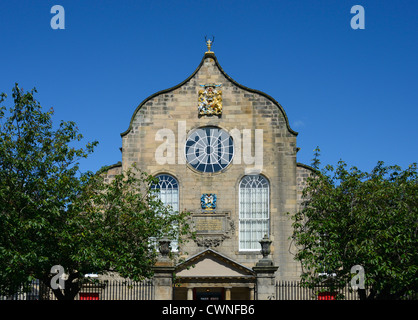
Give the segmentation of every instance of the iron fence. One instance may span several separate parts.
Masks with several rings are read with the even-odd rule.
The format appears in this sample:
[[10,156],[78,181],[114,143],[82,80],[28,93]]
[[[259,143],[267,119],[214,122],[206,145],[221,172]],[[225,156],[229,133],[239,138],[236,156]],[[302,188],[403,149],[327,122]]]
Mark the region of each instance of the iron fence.
[[314,288],[310,288],[302,286],[300,281],[277,281],[276,284],[276,299],[279,300],[333,300],[337,299],[350,300],[359,300],[358,292],[349,286],[343,287],[345,288],[332,289],[328,286],[319,286]]
[[[277,300],[360,300],[357,290],[352,289],[350,285],[348,285],[342,288],[331,288],[327,285],[318,286],[314,288],[310,288],[302,286],[300,281],[276,281],[276,295],[274,298]],[[417,300],[418,298],[417,292],[412,294],[406,295],[401,300]],[[366,295],[369,295],[369,291],[366,287]]]
[[[75,298],[75,300],[154,300],[154,282],[151,280],[147,280],[140,282],[135,282],[127,280],[120,281],[116,280],[101,280],[95,279],[83,284]],[[0,300],[57,300],[51,289],[42,284],[39,280],[35,280],[25,288],[16,289],[15,294],[7,296],[0,296]]]
[[[147,280],[140,282],[135,282],[128,280],[119,281],[117,280],[101,280],[95,279],[83,284],[74,300],[155,300],[155,288],[153,280]],[[270,299],[283,300],[334,300],[338,299],[349,300],[359,300],[358,293],[348,285],[344,288],[332,289],[328,286],[320,286],[313,288],[303,287],[299,281],[277,281],[275,287],[275,296],[271,296]],[[0,296],[0,300],[57,300],[51,289],[42,284],[39,280],[35,280],[28,286],[25,289],[21,288],[15,290],[15,294],[7,296]],[[418,300],[418,295],[416,294],[403,297],[404,300]]]

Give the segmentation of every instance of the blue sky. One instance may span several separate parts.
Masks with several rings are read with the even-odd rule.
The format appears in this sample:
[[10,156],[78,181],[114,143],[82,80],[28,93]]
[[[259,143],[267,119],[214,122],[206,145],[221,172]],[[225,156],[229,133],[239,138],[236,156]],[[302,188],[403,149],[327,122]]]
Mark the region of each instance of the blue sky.
[[[46,110],[53,106],[55,111],[54,121],[74,120],[87,141],[98,140],[100,144],[90,158],[82,162],[82,170],[97,170],[102,166],[120,161],[121,133],[127,129],[133,112],[139,103],[155,92],[174,86],[188,77],[199,64],[206,49],[203,36],[216,36],[213,50],[225,72],[242,85],[265,92],[274,98],[284,107],[292,128],[298,132],[298,162],[310,164],[315,146],[321,147],[322,164],[335,164],[341,159],[364,170],[370,170],[379,160],[404,167],[417,160],[418,116],[418,2],[414,0],[384,1],[344,0],[208,1],[148,1],[70,0],[2,1],[0,7],[0,91],[9,95],[6,105],[11,103],[11,90],[16,81],[26,90],[37,87],[37,98]],[[65,8],[65,30],[52,30],[50,8],[57,3]],[[352,30],[350,8],[355,5],[363,5],[365,12],[365,30]]]

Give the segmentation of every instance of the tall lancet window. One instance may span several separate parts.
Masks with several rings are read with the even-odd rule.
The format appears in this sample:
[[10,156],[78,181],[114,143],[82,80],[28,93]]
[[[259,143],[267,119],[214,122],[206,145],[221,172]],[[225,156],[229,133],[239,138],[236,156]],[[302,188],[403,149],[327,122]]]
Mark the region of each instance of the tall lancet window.
[[269,182],[263,175],[249,175],[242,178],[239,187],[239,250],[244,251],[256,251],[260,250],[260,244],[259,242],[266,234],[269,235]]
[[[178,182],[173,176],[166,174],[160,174],[155,177],[159,179],[158,184],[153,185],[153,189],[159,189],[159,197],[165,206],[170,206],[172,212],[175,212],[179,210],[179,193]],[[172,239],[171,246],[173,251],[178,251],[178,242],[176,239]]]

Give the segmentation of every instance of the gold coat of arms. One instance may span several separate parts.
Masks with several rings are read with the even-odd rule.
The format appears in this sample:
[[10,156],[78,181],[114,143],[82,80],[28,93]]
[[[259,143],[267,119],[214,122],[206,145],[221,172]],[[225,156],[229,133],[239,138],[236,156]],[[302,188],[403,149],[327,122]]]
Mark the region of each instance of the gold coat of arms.
[[204,85],[199,85],[204,88],[199,91],[199,101],[198,105],[199,115],[222,115],[222,91],[220,90],[221,84],[206,84]]

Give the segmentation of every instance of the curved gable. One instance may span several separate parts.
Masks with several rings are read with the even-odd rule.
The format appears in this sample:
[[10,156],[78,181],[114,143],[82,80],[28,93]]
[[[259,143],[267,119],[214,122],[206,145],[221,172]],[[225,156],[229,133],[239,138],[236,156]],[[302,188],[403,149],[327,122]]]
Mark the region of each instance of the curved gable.
[[143,108],[143,106],[153,99],[157,97],[162,95],[167,94],[175,90],[180,88],[188,83],[197,74],[204,64],[206,59],[210,58],[213,59],[215,65],[221,74],[230,82],[235,86],[251,94],[259,95],[265,98],[276,106],[283,117],[287,129],[292,135],[297,136],[299,133],[291,129],[289,123],[288,119],[283,107],[273,98],[264,92],[246,87],[240,84],[231,78],[222,68],[213,52],[206,52],[197,68],[195,70],[189,77],[177,85],[167,89],[159,91],[153,94],[144,100],[138,105],[133,114],[130,121],[128,129],[121,134],[122,138],[126,135],[132,130],[133,124],[138,112]]

